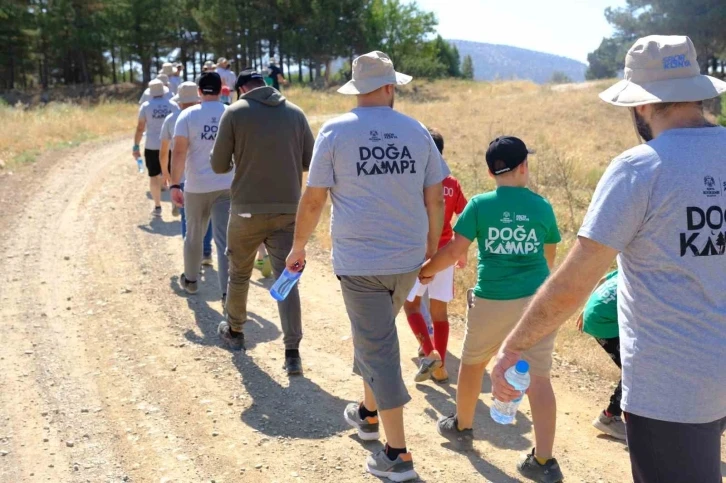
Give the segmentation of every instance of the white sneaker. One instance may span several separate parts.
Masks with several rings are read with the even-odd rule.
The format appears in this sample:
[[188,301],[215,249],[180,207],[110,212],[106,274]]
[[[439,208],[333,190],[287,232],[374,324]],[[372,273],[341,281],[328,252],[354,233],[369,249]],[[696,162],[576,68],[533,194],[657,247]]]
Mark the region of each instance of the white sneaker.
[[601,412],[598,417],[594,419],[592,425],[601,432],[614,438],[624,441],[626,440],[626,430],[624,421],[618,416],[608,416],[603,412]]

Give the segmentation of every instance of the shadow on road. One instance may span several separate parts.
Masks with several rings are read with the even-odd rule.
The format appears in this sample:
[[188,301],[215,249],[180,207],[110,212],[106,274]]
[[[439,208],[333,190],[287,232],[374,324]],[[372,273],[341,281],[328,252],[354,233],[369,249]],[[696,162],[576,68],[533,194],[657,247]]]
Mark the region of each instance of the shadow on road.
[[[492,420],[489,413],[489,408],[481,399],[490,400],[491,390],[491,382],[488,372],[483,379],[482,394],[487,394],[478,400],[474,425],[474,432],[476,440],[486,440],[496,447],[512,451],[513,456],[512,465],[516,459],[516,452],[531,449],[531,442],[524,436],[532,429],[532,422],[521,412],[517,413],[516,425],[500,425]],[[430,418],[433,427],[440,416],[448,416],[456,413],[456,389],[450,384],[456,382],[460,360],[448,352],[446,359],[446,367],[450,377],[450,382],[445,384],[437,384],[432,381],[416,385],[417,389],[425,394],[425,398],[431,407],[424,411]],[[497,483],[502,482],[506,483],[520,481],[510,477],[487,461],[476,451],[462,453],[468,459],[477,472],[486,478]],[[447,442],[440,437],[441,445],[449,450],[457,451]]]
[[147,233],[170,237],[181,236],[181,222],[178,220],[167,222],[160,218],[152,217],[148,225],[137,225],[138,229]]

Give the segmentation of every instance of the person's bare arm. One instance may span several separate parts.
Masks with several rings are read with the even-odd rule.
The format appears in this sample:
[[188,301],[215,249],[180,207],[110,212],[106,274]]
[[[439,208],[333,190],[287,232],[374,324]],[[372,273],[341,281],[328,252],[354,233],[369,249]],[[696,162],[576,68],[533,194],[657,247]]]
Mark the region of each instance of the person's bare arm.
[[[174,141],[174,148],[172,154],[171,185],[179,185],[185,169],[186,158],[188,150],[188,138],[181,136],[175,136]],[[183,206],[184,201],[182,191],[179,189],[173,189],[171,193],[173,201],[179,206]]]
[[434,256],[424,264],[420,272],[419,277],[422,282],[426,283],[438,273],[456,263],[462,259],[468,251],[472,241],[459,234],[455,234],[454,239],[444,247],[436,252]]
[[557,244],[544,244],[544,255],[547,262],[548,267],[551,273],[554,269],[556,260],[557,248]]
[[170,141],[166,139],[162,139],[161,142],[160,154],[160,158],[162,174],[162,178],[165,184],[171,184],[171,174],[169,170],[169,149]]
[[299,271],[304,265],[306,257],[306,246],[308,242],[319,222],[321,214],[327,201],[329,188],[307,187],[302,196],[297,211],[293,246],[286,262],[287,269],[291,271]]
[[497,363],[492,373],[494,397],[505,402],[520,396],[520,392],[509,386],[504,377],[504,372],[516,363],[522,353],[558,328],[583,304],[602,275],[607,270],[618,253],[615,249],[586,238],[579,237],[563,264],[545,283],[539,290],[520,321],[504,342],[497,358]]
[[[144,132],[145,131],[146,121],[143,119],[139,119],[137,125],[136,130],[134,136],[134,147],[139,146]],[[140,157],[140,149],[133,149],[132,155],[136,158]]]
[[424,188],[424,202],[428,216],[429,228],[427,240],[426,259],[430,258],[436,253],[443,228],[444,222],[444,206],[443,185],[439,183]]

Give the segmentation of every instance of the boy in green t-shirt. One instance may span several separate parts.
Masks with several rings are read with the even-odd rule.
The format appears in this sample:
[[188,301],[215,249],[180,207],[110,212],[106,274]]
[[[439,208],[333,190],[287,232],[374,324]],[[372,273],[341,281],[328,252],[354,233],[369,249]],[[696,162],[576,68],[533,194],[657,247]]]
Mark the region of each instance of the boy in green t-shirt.
[[[577,320],[578,329],[594,337],[612,359],[617,366],[621,368],[619,331],[617,307],[617,295],[618,271],[615,270],[604,277],[587,302],[584,310]],[[618,384],[610,399],[610,405],[593,420],[593,426],[604,433],[620,440],[626,440],[625,425],[621,418],[622,412],[621,408],[622,380]]]
[[[471,449],[473,441],[473,422],[486,366],[508,334],[516,325],[532,297],[548,276],[555,262],[556,246],[561,240],[554,212],[548,201],[528,189],[529,172],[527,158],[529,152],[520,138],[502,137],[493,141],[487,150],[486,159],[490,174],[496,182],[496,190],[478,195],[470,200],[454,227],[454,240],[421,267],[420,280],[427,283],[435,274],[456,262],[468,249],[471,243],[476,240],[479,248],[478,279],[474,292],[475,298],[469,310],[458,381],[456,414],[439,420],[438,432],[463,449]],[[521,475],[538,481],[559,481],[562,477],[557,463],[552,454],[555,433],[556,411],[555,396],[549,379],[556,331],[522,355],[530,363],[531,383],[528,393],[535,431],[536,447],[518,466]]]

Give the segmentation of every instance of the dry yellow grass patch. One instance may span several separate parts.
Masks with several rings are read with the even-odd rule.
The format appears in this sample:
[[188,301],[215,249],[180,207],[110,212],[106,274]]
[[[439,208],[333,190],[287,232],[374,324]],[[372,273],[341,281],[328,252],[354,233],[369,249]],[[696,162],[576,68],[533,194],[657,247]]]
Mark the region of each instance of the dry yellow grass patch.
[[139,106],[126,103],[106,103],[93,106],[86,106],[62,103],[52,103],[46,106],[29,109],[0,106],[0,124],[5,127],[0,132],[0,159],[11,166],[17,164],[34,160],[36,156],[49,149],[71,146],[87,140],[127,131],[131,142]]

